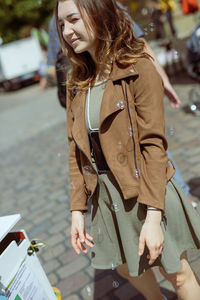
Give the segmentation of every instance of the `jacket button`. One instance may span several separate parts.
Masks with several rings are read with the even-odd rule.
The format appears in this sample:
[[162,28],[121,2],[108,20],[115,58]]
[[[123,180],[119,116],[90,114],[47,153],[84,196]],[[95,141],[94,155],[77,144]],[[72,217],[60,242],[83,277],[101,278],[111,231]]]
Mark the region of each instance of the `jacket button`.
[[125,102],[122,100],[117,103],[117,107],[119,107],[122,111],[125,107]]
[[130,69],[130,73],[134,73],[134,69]]

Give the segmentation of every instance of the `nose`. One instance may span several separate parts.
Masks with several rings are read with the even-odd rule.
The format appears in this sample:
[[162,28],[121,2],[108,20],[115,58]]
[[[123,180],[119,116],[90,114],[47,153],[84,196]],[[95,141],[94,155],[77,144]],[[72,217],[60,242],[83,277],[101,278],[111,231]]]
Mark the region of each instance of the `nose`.
[[64,37],[68,37],[72,35],[73,33],[73,24],[69,24],[71,23],[65,21],[64,23],[63,34]]

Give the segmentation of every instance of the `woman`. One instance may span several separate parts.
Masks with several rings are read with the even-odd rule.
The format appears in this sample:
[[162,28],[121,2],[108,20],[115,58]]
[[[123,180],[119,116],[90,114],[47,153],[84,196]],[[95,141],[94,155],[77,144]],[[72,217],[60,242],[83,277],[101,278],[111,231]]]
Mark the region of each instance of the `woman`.
[[[91,258],[93,267],[105,269],[116,267],[121,275],[130,280],[147,299],[161,300],[163,298],[151,275],[151,266],[159,266],[162,273],[173,285],[180,299],[187,300],[199,300],[200,288],[187,260],[185,252],[188,248],[199,248],[200,234],[198,230],[200,224],[199,217],[180,188],[172,178],[174,170],[168,162],[166,153],[167,143],[164,134],[163,88],[161,79],[148,56],[143,50],[144,46],[142,41],[134,37],[129,19],[114,0],[59,0],[57,6],[56,13],[58,30],[63,50],[71,61],[72,70],[68,82],[67,117],[67,125],[69,145],[69,158],[72,225],[71,230],[72,246],[77,253],[87,253],[86,245],[92,248]],[[92,202],[91,227],[91,235],[84,231],[84,212],[88,210],[88,202]],[[148,280],[149,276],[154,287],[153,292]]]

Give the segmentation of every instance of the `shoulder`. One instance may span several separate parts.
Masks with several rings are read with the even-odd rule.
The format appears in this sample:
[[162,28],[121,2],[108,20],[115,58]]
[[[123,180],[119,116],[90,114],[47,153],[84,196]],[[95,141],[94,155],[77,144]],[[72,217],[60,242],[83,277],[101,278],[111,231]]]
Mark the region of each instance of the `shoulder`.
[[152,94],[156,93],[161,94],[163,93],[163,86],[162,79],[160,75],[156,69],[151,59],[145,58],[138,58],[136,62],[133,65],[133,67],[137,76],[131,80],[129,82],[130,89],[133,94],[143,94],[147,93],[147,94],[151,93]]
[[150,85],[149,84],[153,86],[156,84],[162,85],[162,80],[160,75],[156,69],[156,68],[154,65],[154,64],[150,58],[138,58],[136,62],[134,63],[133,67],[138,75],[137,80],[135,81],[139,81],[146,85]]
[[145,74],[149,72],[155,72],[155,71],[157,72],[155,67],[151,59],[149,58],[137,58],[136,62],[134,63],[134,67],[136,71],[140,74]]

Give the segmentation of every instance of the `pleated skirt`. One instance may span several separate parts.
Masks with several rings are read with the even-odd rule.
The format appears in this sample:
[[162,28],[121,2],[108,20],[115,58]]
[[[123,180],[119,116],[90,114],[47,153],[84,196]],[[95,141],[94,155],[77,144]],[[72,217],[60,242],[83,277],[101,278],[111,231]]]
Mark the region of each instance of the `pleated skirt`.
[[92,200],[91,221],[91,234],[94,239],[94,247],[91,252],[91,260],[93,268],[102,269],[113,269],[122,264],[127,263],[129,272],[131,276],[137,276],[141,274],[151,267],[156,266],[161,266],[166,273],[175,273],[181,269],[180,255],[186,250],[193,248],[200,249],[200,216],[191,204],[188,198],[177,184],[173,178],[167,183],[165,202],[165,210],[166,220],[162,220],[161,224],[164,235],[164,247],[162,253],[156,260],[153,265],[149,266],[147,257],[148,251],[146,247],[144,253],[141,257],[138,254],[138,248],[140,232],[145,220],[146,212],[146,206],[137,202],[137,197],[126,200],[124,200],[119,187],[112,173],[108,173],[99,175],[99,183],[95,194]]

